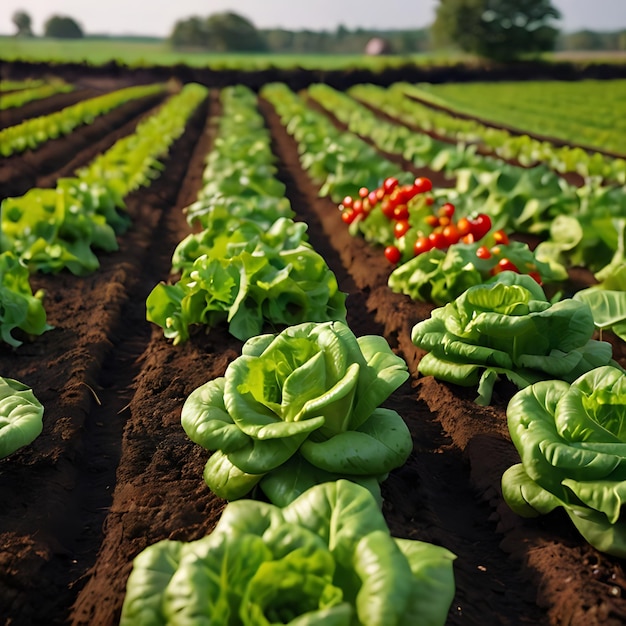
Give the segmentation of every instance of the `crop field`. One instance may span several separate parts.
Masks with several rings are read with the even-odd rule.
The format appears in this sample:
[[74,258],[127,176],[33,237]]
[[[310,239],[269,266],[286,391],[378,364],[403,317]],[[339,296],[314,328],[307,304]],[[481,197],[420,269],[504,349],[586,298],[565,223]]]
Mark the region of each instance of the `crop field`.
[[[0,111],[0,173],[2,230],[0,240],[0,375],[26,385],[43,407],[43,429],[0,460],[0,621],[8,626],[100,626],[158,624],[162,589],[179,564],[181,545],[210,535],[234,502],[242,503],[231,549],[245,523],[257,527],[257,503],[291,502],[309,483],[349,478],[379,507],[391,537],[443,547],[430,558],[451,562],[455,583],[431,570],[407,570],[417,598],[396,621],[376,610],[402,602],[403,578],[385,558],[373,565],[355,549],[354,565],[398,584],[375,587],[362,572],[359,618],[314,623],[575,626],[626,624],[626,521],[620,511],[625,482],[626,364],[626,162],[623,120],[616,115],[608,134],[603,125],[624,93],[626,81],[610,80],[602,91],[585,84],[544,83],[542,107],[522,106],[526,85],[517,84],[481,100],[449,85],[359,84],[340,89],[319,82],[302,88],[276,81],[253,90],[242,84],[222,87],[90,76],[88,67],[83,78],[59,76],[52,94],[39,82],[0,83],[4,94],[31,92]],[[213,605],[223,619],[258,545],[245,535],[245,556],[221,563],[194,570],[169,590],[173,624],[198,623],[209,587],[228,588]],[[332,352],[323,375],[317,357],[330,343],[310,348],[311,337],[345,326],[358,338],[368,367],[346,413],[368,410],[351,428],[345,415],[333,449],[330,423],[304,442],[304,429],[326,405],[341,407],[354,353]],[[585,396],[567,407],[581,422],[545,430],[532,452],[519,451],[532,415],[556,413],[557,393]],[[270,353],[263,336],[292,331],[311,368],[272,396],[269,390],[301,356],[296,350]],[[265,468],[263,455],[281,457],[258,431],[286,426],[274,415],[286,410],[290,456]],[[169,548],[136,575],[132,560],[163,539]],[[227,623],[289,623],[300,608],[297,597],[284,614]],[[498,320],[485,324],[486,344],[469,328],[480,314]],[[268,351],[268,364],[242,379],[244,366]],[[344,365],[349,372],[330,392],[322,384]],[[244,403],[246,427],[233,434],[235,409]],[[604,112],[585,127],[584,141],[576,123],[594,109]],[[209,426],[192,412],[198,406],[215,417]],[[555,473],[544,483],[532,473],[548,466]],[[133,606],[125,603],[130,573],[134,573]],[[516,101],[515,124],[500,113]],[[499,284],[498,298],[486,295],[486,285]],[[292,522],[290,542],[305,541]],[[332,584],[348,576],[342,561]],[[333,607],[328,592],[328,583],[319,606]],[[9,290],[17,284],[28,308]],[[312,575],[297,591],[316,587]],[[386,419],[399,439],[383,432]],[[536,326],[516,322],[536,315]],[[329,524],[342,526],[340,510]]]

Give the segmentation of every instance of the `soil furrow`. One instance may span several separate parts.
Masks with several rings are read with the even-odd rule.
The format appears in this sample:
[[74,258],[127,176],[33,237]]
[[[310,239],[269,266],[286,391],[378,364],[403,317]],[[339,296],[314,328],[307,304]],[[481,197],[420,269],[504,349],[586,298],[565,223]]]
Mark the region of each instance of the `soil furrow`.
[[[118,623],[126,582],[133,557],[150,544],[164,538],[196,539],[209,531],[223,505],[209,491],[202,479],[203,454],[186,436],[180,425],[180,409],[184,398],[196,387],[225,369],[224,355],[232,343],[238,349],[241,345],[228,336],[226,342],[213,349],[200,350],[191,342],[185,346],[175,347],[163,337],[163,331],[145,321],[145,299],[156,283],[167,278],[175,245],[190,232],[182,210],[194,197],[201,183],[205,157],[211,142],[210,126],[215,110],[214,98],[212,112],[205,129],[197,132],[198,142],[192,156],[179,162],[179,168],[186,170],[184,182],[179,186],[177,199],[152,228],[147,255],[152,261],[142,268],[142,281],[133,298],[146,339],[141,355],[136,358],[131,401],[126,408],[129,415],[121,438],[121,457],[117,468],[116,485],[105,523],[103,540],[86,584],[79,594],[72,608],[69,623],[76,625],[99,624],[112,626]],[[236,350],[230,348],[233,359]]]

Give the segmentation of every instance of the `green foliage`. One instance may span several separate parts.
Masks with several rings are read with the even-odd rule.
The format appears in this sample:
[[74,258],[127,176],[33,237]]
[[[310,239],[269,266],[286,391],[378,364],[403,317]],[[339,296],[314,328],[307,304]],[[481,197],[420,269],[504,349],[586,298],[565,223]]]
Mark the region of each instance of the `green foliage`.
[[257,253],[231,246],[233,256],[214,258],[204,254],[195,259],[174,285],[159,283],[147,298],[147,319],[163,328],[165,336],[174,340],[174,345],[189,340],[189,327],[193,325],[215,326],[227,320],[232,336],[245,340],[262,332],[266,325],[273,327],[309,321],[345,320],[345,293],[338,290],[336,278],[324,259],[309,246],[304,244],[292,249],[270,249]]
[[342,477],[365,483],[379,497],[378,484],[391,470],[404,462],[412,449],[410,434],[402,419],[396,412],[378,406],[408,378],[406,363],[392,352],[384,338],[376,336],[356,337],[343,322],[293,325],[280,333],[255,336],[244,344],[241,356],[230,364],[223,377],[208,382],[193,392],[184,404],[181,419],[183,427],[192,440],[208,450],[216,450],[207,463],[204,480],[216,494],[226,499],[236,499],[245,495],[258,483],[272,502],[283,505],[314,484]]
[[484,244],[479,242],[472,244],[459,243],[451,245],[446,252],[433,248],[398,266],[389,276],[388,283],[393,292],[408,294],[413,300],[432,302],[438,305],[443,305],[457,298],[468,288],[489,281],[500,259],[506,258],[524,273],[537,272],[544,283],[564,280],[567,276],[565,269],[557,264],[551,266],[537,260],[526,244],[515,242],[499,245],[497,254],[493,253],[486,259],[479,258],[475,252]]
[[19,10],[13,13],[12,20],[13,24],[16,26],[17,30],[16,36],[23,37],[33,37],[32,26],[32,20],[29,13]]
[[12,379],[0,377],[0,459],[6,457],[22,447],[31,443],[39,436],[43,428],[43,419],[44,408],[34,395],[31,389],[22,383]]
[[562,381],[541,381],[517,393],[510,402],[507,411],[507,420],[512,440],[520,455],[522,463],[509,468],[502,477],[503,496],[513,510],[524,517],[533,517],[547,513],[562,506],[582,536],[597,549],[622,558],[626,557],[626,523],[621,508],[626,500],[626,374],[620,369],[606,365],[586,373],[570,384]]
[[204,19],[196,16],[176,22],[170,37],[170,42],[175,48],[194,47],[219,52],[257,52],[266,50],[266,44],[261,34],[249,20],[235,12],[217,12]]
[[433,311],[430,318],[415,325],[412,331],[412,339],[415,344],[428,352],[419,362],[419,373],[465,386],[478,385],[478,404],[490,404],[494,384],[499,376],[504,376],[520,388],[548,378],[560,379],[570,382],[590,369],[609,364],[613,358],[611,344],[591,339],[595,329],[591,310],[586,303],[569,299],[550,304],[537,283],[528,276],[507,271],[499,274],[486,284],[471,287],[455,300]]
[[191,543],[165,540],[148,547],[136,557],[127,585],[120,626],[176,626],[219,623],[234,626],[269,626],[273,624],[308,626],[443,626],[455,591],[453,568],[454,555],[444,548],[420,541],[393,538],[375,501],[366,490],[348,481],[338,481],[313,487],[283,509],[270,504],[245,500],[228,504],[212,534]]
[[0,338],[6,343],[14,347],[21,345],[21,341],[12,336],[12,331],[17,328],[29,335],[39,335],[52,328],[46,321],[46,314],[42,302],[44,295],[43,291],[39,291],[33,294],[29,281],[29,272],[27,267],[21,264],[14,253],[8,251],[0,254]]
[[53,15],[44,23],[44,36],[46,37],[64,39],[80,39],[84,37],[83,31],[80,25],[72,18],[67,16]]
[[560,17],[559,11],[551,5],[550,0],[449,0],[441,0],[437,10],[433,30],[436,39],[441,43],[452,44],[467,52],[491,59],[506,61],[515,59],[525,54],[548,51],[553,49],[559,31],[551,25],[552,20]]

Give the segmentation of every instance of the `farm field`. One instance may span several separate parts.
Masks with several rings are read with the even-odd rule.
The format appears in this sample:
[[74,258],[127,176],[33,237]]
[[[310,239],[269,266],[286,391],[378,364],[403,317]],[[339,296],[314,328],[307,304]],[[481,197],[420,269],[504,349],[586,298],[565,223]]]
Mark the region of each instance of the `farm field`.
[[[212,328],[192,327],[189,340],[174,346],[157,325],[146,321],[146,299],[158,282],[168,280],[174,249],[192,230],[185,213],[207,181],[203,180],[207,157],[216,147],[225,89],[210,88],[170,147],[158,176],[126,195],[126,209],[133,225],[118,238],[119,249],[98,255],[99,269],[86,275],[34,273],[29,277],[34,291],[43,290],[49,330],[15,348],[0,342],[0,372],[31,387],[45,408],[43,432],[33,442],[0,462],[0,615],[7,626],[118,624],[133,557],[161,539],[195,541],[213,530],[227,502],[211,493],[201,477],[209,454],[189,439],[180,425],[181,407],[190,393],[205,382],[220,377],[241,352],[243,341],[232,336],[225,321]],[[623,559],[597,551],[583,540],[562,510],[532,519],[518,517],[502,500],[501,474],[520,460],[507,429],[506,407],[515,390],[511,383],[497,382],[490,405],[475,404],[476,390],[418,375],[417,367],[425,353],[410,340],[413,326],[429,317],[435,306],[392,291],[387,282],[392,268],[379,247],[349,232],[335,199],[320,192],[320,185],[303,167],[297,142],[267,89],[256,95],[258,110],[268,130],[278,178],[297,220],[306,223],[309,242],[336,276],[339,289],[346,293],[347,323],[356,336],[381,335],[408,366],[411,376],[384,404],[399,413],[409,428],[413,445],[409,459],[382,483],[383,513],[393,536],[435,543],[454,553],[455,592],[446,625],[616,625],[626,622],[626,576]],[[34,150],[0,158],[3,197],[20,196],[35,188],[50,189],[132,132],[165,102],[168,94],[158,91],[124,104]],[[363,141],[383,161],[411,177],[428,177],[441,195],[454,190],[455,161],[435,170],[429,156],[421,161],[377,143],[361,126]],[[23,120],[126,85],[126,81],[92,79],[70,92],[12,110],[2,128]],[[301,100],[314,114],[323,116],[337,133],[350,134],[349,125],[321,106],[324,100],[311,86]],[[573,267],[560,286],[570,293],[596,282],[589,268]],[[616,361],[626,368],[626,343],[607,331]],[[391,119],[371,104],[380,126]],[[582,182],[579,174],[568,177],[574,188]],[[547,233],[525,235],[535,243]],[[354,192],[369,181],[353,180]],[[612,185],[623,198],[623,181]]]

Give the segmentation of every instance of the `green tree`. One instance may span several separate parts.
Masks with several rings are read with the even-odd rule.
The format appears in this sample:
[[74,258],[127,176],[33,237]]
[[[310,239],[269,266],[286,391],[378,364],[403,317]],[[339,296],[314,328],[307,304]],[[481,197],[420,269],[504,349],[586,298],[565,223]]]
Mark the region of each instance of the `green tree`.
[[82,28],[73,18],[65,16],[53,15],[46,22],[44,26],[44,36],[53,38],[72,39],[82,38],[84,35]]
[[206,25],[211,49],[220,52],[244,51],[249,52],[266,50],[266,44],[264,39],[253,24],[243,16],[232,12],[221,12],[209,16],[206,21]]
[[560,12],[547,0],[440,0],[433,26],[433,35],[438,44],[454,45],[465,51],[487,58],[502,61],[514,60],[525,54],[542,52],[554,49],[559,30],[552,25],[552,21],[560,19]]
[[32,26],[32,21],[30,15],[24,11],[16,11],[12,17],[12,23],[16,26],[17,30],[16,36],[27,37],[33,37]]
[[204,19],[195,16],[187,19],[177,21],[169,38],[171,45],[176,48],[209,48],[209,37]]

